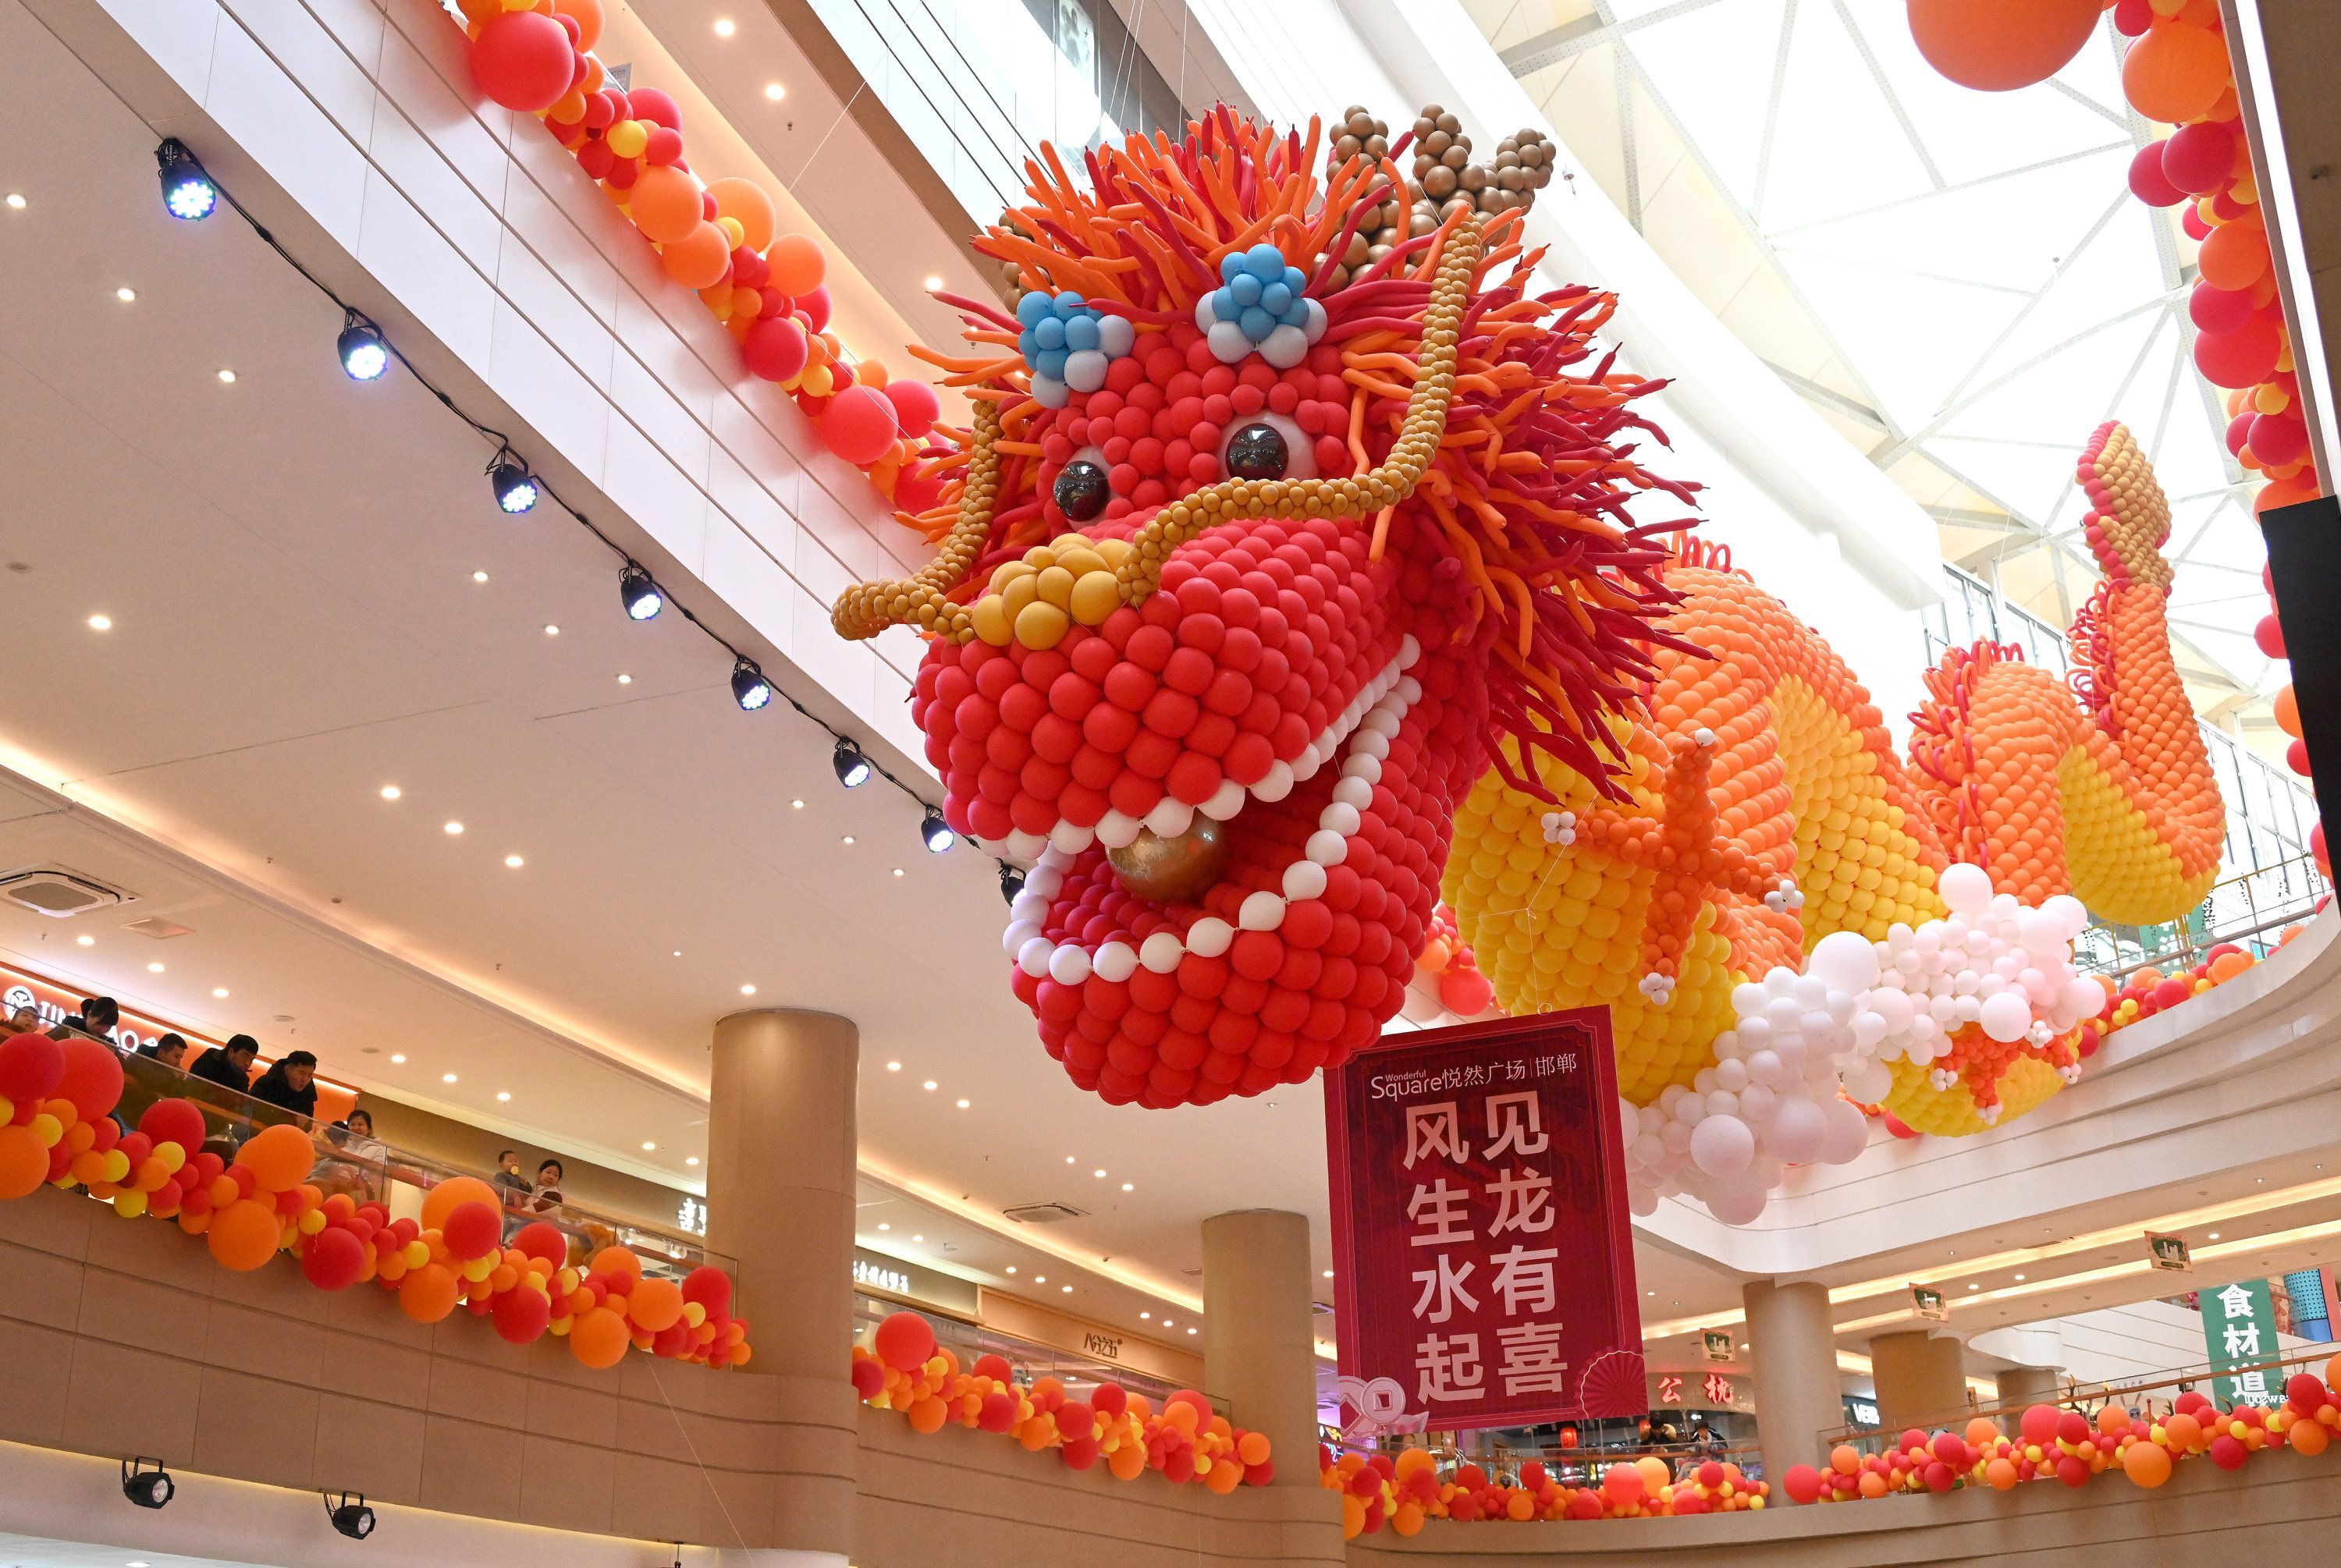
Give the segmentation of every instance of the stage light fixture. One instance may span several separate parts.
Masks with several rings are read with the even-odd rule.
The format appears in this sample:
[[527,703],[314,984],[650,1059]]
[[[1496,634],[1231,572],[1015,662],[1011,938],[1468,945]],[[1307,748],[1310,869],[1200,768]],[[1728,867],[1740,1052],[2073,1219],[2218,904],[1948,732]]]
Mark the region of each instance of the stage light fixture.
[[506,448],[501,448],[487,470],[495,499],[501,510],[509,514],[525,513],[536,506],[539,497],[539,486],[527,467]]
[[923,814],[921,828],[921,837],[929,851],[939,854],[949,850],[956,841],[956,834],[946,822],[941,813],[933,807],[929,807]]
[[160,1510],[171,1501],[175,1492],[175,1483],[159,1461],[138,1457],[121,1461],[122,1489],[126,1499],[134,1505],[152,1510]]
[[164,139],[156,152],[161,190],[167,212],[174,217],[184,221],[198,221],[209,216],[218,204],[219,189],[190,150],[175,137]]
[[648,572],[634,562],[629,561],[622,572],[620,587],[623,605],[629,618],[639,622],[654,619],[663,608],[663,596]]
[[363,1495],[345,1493],[338,1494],[322,1494],[332,1525],[340,1534],[354,1540],[364,1541],[371,1535],[376,1524],[376,1515]]
[[849,789],[856,788],[868,781],[872,775],[872,767],[855,742],[849,738],[840,737],[836,742],[832,757],[833,770],[841,785]]
[[1000,884],[1003,901],[1011,905],[1024,888],[1026,878],[1022,870],[1011,865],[1002,864],[1000,868]]
[[767,706],[773,698],[773,689],[756,664],[743,656],[736,660],[731,678],[731,689],[738,706],[744,711],[755,711]]
[[337,339],[337,354],[347,375],[354,381],[370,382],[382,376],[390,365],[390,355],[387,344],[377,328],[355,311],[345,312],[345,323]]

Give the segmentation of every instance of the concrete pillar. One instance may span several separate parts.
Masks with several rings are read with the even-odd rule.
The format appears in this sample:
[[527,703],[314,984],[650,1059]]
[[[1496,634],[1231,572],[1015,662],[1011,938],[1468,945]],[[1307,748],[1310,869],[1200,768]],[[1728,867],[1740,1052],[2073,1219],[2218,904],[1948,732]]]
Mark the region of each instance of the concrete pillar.
[[1967,1410],[1963,1346],[1957,1337],[1919,1329],[1877,1335],[1869,1346],[1882,1426],[1894,1429],[1957,1426],[1965,1421]]
[[1845,1424],[1835,1338],[1827,1288],[1817,1282],[1747,1282],[1742,1292],[1755,1384],[1759,1440],[1765,1468],[1776,1498],[1785,1499],[1779,1482],[1792,1464],[1821,1463],[1818,1434]]
[[818,1012],[769,1008],[722,1018],[714,1029],[709,1127],[708,1240],[711,1250],[736,1260],[739,1312],[752,1324],[755,1358],[743,1375],[769,1374],[781,1419],[772,1461],[780,1475],[772,1540],[752,1543],[781,1549],[777,1561],[809,1568],[842,1568],[854,1550],[858,1404],[846,1377],[852,1332],[852,1271],[857,1160],[856,1103],[858,1028],[851,1020]]
[[2062,1394],[2061,1372],[2057,1367],[2018,1366],[2003,1368],[1995,1376],[2001,1405],[2023,1405],[2059,1403]]
[[1224,1403],[1232,1424],[1265,1434],[1272,1446],[1276,1486],[1318,1487],[1316,1391],[1310,1231],[1306,1216],[1255,1209],[1207,1217],[1202,1226],[1205,1304],[1204,1344],[1206,1394]]

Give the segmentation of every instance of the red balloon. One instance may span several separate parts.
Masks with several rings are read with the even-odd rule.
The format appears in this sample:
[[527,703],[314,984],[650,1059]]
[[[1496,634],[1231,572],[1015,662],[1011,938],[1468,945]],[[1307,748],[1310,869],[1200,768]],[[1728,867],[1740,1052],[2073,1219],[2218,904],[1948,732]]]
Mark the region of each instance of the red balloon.
[[2307,436],[2305,424],[2288,412],[2276,415],[2261,414],[2255,417],[2251,425],[2249,443],[2252,452],[2263,465],[2273,468],[2286,467],[2306,454]]
[[2254,637],[2256,645],[2266,657],[2272,659],[2288,658],[2279,620],[2276,613],[2272,612],[2261,619],[2255,628]]
[[43,1034],[28,1032],[0,1042],[0,1097],[17,1102],[50,1098],[63,1075],[65,1065],[61,1044]]
[[711,1317],[729,1309],[732,1294],[732,1281],[723,1271],[712,1265],[703,1265],[692,1271],[682,1281],[681,1288],[684,1301],[700,1303]]
[[523,1226],[513,1236],[511,1245],[530,1257],[544,1263],[555,1269],[566,1265],[569,1254],[568,1239],[556,1226],[546,1221],[536,1221]]
[[167,1098],[154,1102],[140,1118],[137,1129],[154,1144],[175,1143],[191,1156],[204,1140],[205,1124],[200,1109],[191,1101],[182,1098]]
[[1789,1467],[1784,1478],[1784,1489],[1791,1501],[1801,1504],[1813,1503],[1818,1496],[1820,1489],[1820,1477],[1815,1467],[1809,1464],[1799,1464]]
[[1003,1383],[1011,1381],[1012,1369],[1004,1358],[995,1354],[988,1353],[976,1358],[971,1368],[971,1375],[981,1378],[988,1378]]
[[835,394],[819,422],[822,439],[830,451],[851,463],[866,464],[883,455],[899,433],[892,404],[883,394],[867,387],[849,386]]
[[533,1289],[516,1288],[494,1297],[492,1312],[493,1326],[499,1336],[513,1344],[528,1344],[539,1338],[545,1331],[551,1317],[551,1303],[544,1294]]
[[643,156],[650,164],[671,165],[679,162],[683,156],[683,143],[680,133],[671,128],[662,126],[649,134]]
[[330,1226],[309,1238],[302,1255],[302,1270],[311,1284],[326,1291],[341,1291],[356,1283],[364,1271],[366,1249],[354,1232],[337,1226]]
[[2296,739],[2288,743],[2286,754],[2286,764],[2297,776],[2309,777],[2312,773],[2312,769],[2305,741]]
[[2215,333],[2230,332],[2242,326],[2255,313],[2252,300],[2247,293],[2217,289],[2207,283],[2198,283],[2189,296],[2189,313],[2194,323],[2200,331]]
[[112,1110],[121,1098],[125,1079],[121,1056],[113,1047],[87,1038],[75,1037],[60,1043],[65,1067],[53,1093],[72,1102],[85,1121],[95,1122]]
[[935,1355],[936,1344],[932,1328],[920,1313],[900,1310],[882,1320],[873,1336],[873,1349],[881,1360],[895,1370],[907,1373],[916,1371]]
[[2181,192],[2198,196],[2208,194],[2224,185],[2235,171],[2236,143],[2228,126],[2214,123],[2199,123],[2183,126],[2162,144],[2161,172],[2169,184]]
[[852,1363],[852,1376],[858,1396],[864,1401],[873,1398],[883,1389],[884,1370],[882,1365],[873,1359],[857,1358]]
[[488,19],[470,45],[470,61],[476,83],[490,100],[516,112],[533,114],[548,109],[570,91],[577,55],[565,29],[552,16],[534,11],[505,11]]
[[883,394],[893,406],[901,433],[915,439],[927,435],[940,412],[940,402],[933,389],[922,382],[897,379],[890,381],[882,390]]
[[788,381],[804,370],[810,351],[806,332],[791,317],[759,315],[742,343],[743,360],[751,372],[764,380],[779,382]]
[[2154,207],[2171,207],[2187,199],[2186,193],[2170,182],[2163,168],[2163,143],[2148,143],[2135,154],[2128,171],[2128,184],[2132,193],[2142,202]]
[[832,308],[831,298],[824,284],[795,297],[796,307],[807,314],[811,331],[817,332],[825,329],[831,319]]
[[2180,212],[2181,229],[2191,238],[2199,243],[2210,233],[2210,226],[2195,205],[2190,203]]
[[498,1247],[501,1239],[502,1221],[498,1209],[484,1202],[474,1200],[457,1205],[443,1222],[442,1234],[450,1255],[465,1263],[483,1256]]
[[2248,411],[2235,417],[2225,432],[2225,442],[2231,454],[2239,455],[2248,444],[2253,423],[2258,416],[2254,412]]
[[2281,335],[2276,323],[2264,317],[2255,316],[2233,332],[2220,334],[2201,333],[2196,341],[2195,358],[2198,370],[2213,385],[2237,390],[2256,386],[2274,373],[2282,350]]
[[662,90],[646,87],[632,89],[628,94],[632,118],[648,121],[677,132],[681,131],[681,117],[679,108],[672,97]]
[[2230,1471],[2240,1469],[2248,1459],[2248,1450],[2244,1443],[2231,1434],[2222,1434],[2212,1443],[2209,1453],[2212,1461],[2221,1469]]

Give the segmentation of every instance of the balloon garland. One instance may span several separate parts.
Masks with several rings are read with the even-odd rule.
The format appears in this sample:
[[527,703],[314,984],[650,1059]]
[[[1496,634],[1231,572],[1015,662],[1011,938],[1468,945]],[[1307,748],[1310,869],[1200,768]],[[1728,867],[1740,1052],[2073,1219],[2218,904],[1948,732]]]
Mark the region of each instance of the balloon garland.
[[2110,1471],[2118,1471],[2140,1488],[2154,1489],[2167,1483],[2177,1461],[2206,1455],[2221,1470],[2239,1471],[2256,1452],[2286,1447],[2309,1457],[2326,1452],[2341,1424],[2341,1357],[2335,1357],[2323,1373],[2299,1372],[2286,1381],[2284,1402],[2270,1408],[2240,1404],[2223,1413],[2197,1391],[2179,1394],[2173,1414],[2157,1420],[2136,1418],[2124,1407],[2108,1404],[2091,1417],[2077,1411],[2039,1404],[2025,1410],[2013,1438],[1990,1418],[1976,1417],[1962,1432],[1907,1430],[1887,1453],[1865,1455],[1849,1444],[1835,1447],[1824,1466],[1793,1465],[1783,1478],[1782,1491],[1795,1503],[1837,1503],[1876,1499],[1898,1493],[1943,1492],[1980,1484],[2006,1492],[2026,1483],[2057,1481],[2075,1489]]
[[881,1320],[869,1347],[852,1348],[852,1380],[865,1404],[901,1413],[917,1433],[933,1434],[948,1424],[1012,1437],[1029,1452],[1054,1449],[1066,1467],[1085,1471],[1103,1463],[1114,1478],[1128,1481],[1151,1469],[1173,1483],[1197,1482],[1223,1495],[1240,1485],[1264,1485],[1273,1478],[1273,1458],[1267,1436],[1236,1427],[1213,1412],[1207,1397],[1190,1390],[1172,1394],[1158,1413],[1148,1400],[1110,1382],[1098,1384],[1087,1401],[1072,1399],[1058,1378],[1044,1376],[1019,1385],[1004,1358],[987,1353],[963,1372],[953,1351],[937,1345],[931,1325],[916,1312],[901,1311]]
[[603,0],[461,0],[474,82],[488,99],[516,113],[536,115],[655,249],[667,276],[694,291],[739,343],[747,372],[788,390],[834,454],[863,469],[882,494],[905,512],[921,512],[937,499],[931,456],[921,452],[941,410],[934,391],[920,382],[895,382],[875,359],[847,364],[840,341],[827,330],[831,313],[824,252],[809,235],[777,233],[778,206],[772,194],[752,180],[732,177],[703,184],[687,164],[680,112],[672,95],[653,87],[620,89],[593,52],[603,27]]
[[324,1192],[309,1178],[320,1156],[308,1133],[286,1125],[257,1131],[229,1163],[204,1148],[205,1116],[190,1099],[162,1098],[144,1111],[136,1131],[124,1132],[112,1115],[125,1085],[119,1054],[96,1041],[26,1033],[0,1041],[0,1200],[25,1197],[45,1185],[85,1191],[125,1218],[173,1218],[188,1236],[201,1236],[220,1267],[251,1273],[287,1252],[313,1286],[335,1292],[370,1282],[396,1295],[402,1312],[418,1323],[440,1322],[460,1306],[518,1345],[553,1333],[588,1367],[613,1367],[630,1349],[717,1367],[744,1365],[751,1358],[747,1322],[731,1316],[732,1281],[721,1269],[702,1265],[680,1282],[644,1275],[638,1256],[622,1246],[603,1247],[582,1267],[571,1265],[568,1237],[548,1222],[529,1223],[504,1244],[499,1194],[484,1181],[457,1176],[428,1189],[421,1220],[391,1217],[382,1204]]
[[1677,1479],[1665,1462],[1652,1455],[1609,1465],[1594,1486],[1571,1486],[1556,1480],[1539,1461],[1524,1463],[1510,1484],[1493,1478],[1479,1464],[1465,1463],[1442,1469],[1432,1454],[1420,1448],[1369,1454],[1350,1451],[1339,1455],[1320,1445],[1320,1485],[1342,1494],[1344,1539],[1378,1533],[1386,1526],[1403,1538],[1418,1534],[1429,1520],[1515,1522],[1689,1516],[1700,1513],[1762,1510],[1771,1492],[1767,1482],[1748,1479],[1733,1463],[1709,1460]]

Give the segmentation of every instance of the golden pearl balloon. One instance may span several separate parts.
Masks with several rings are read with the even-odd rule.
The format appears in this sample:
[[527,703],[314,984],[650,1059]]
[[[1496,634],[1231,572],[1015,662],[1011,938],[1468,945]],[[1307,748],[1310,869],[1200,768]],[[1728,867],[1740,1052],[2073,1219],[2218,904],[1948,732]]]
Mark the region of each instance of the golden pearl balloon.
[[1167,839],[1144,829],[1131,845],[1107,850],[1108,858],[1125,890],[1158,903],[1192,902],[1219,879],[1226,859],[1226,829],[1221,822],[1200,815],[1187,832]]

